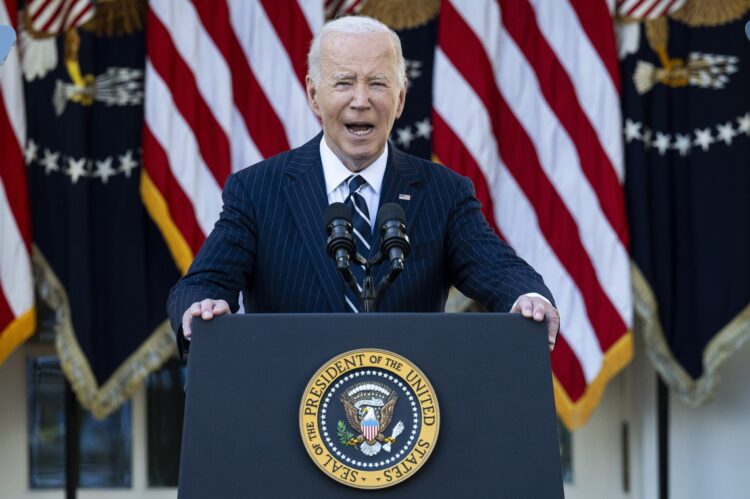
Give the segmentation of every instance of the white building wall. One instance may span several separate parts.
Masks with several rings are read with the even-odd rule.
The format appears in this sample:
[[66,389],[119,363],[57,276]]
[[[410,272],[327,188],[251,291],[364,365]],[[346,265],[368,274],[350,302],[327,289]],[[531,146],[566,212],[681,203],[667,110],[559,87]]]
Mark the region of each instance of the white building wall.
[[699,408],[688,407],[674,397],[670,397],[671,418],[670,455],[670,490],[672,498],[689,499],[750,499],[750,342],[725,363],[721,370],[721,380],[713,400]]

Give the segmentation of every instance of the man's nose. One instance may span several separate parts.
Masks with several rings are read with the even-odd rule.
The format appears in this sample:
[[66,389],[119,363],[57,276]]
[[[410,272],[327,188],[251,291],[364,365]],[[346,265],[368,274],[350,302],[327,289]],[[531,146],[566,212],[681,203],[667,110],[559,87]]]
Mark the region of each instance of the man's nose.
[[357,82],[354,86],[352,100],[350,104],[352,108],[361,109],[370,107],[369,94],[370,96],[369,86],[364,82]]

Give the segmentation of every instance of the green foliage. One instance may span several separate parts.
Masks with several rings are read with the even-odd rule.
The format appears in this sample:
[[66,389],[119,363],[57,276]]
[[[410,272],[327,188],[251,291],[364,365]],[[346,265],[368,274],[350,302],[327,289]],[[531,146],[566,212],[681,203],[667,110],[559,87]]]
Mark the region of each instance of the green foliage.
[[337,435],[339,440],[342,445],[350,445],[349,441],[355,437],[347,428],[345,424],[342,420],[339,420],[337,424]]

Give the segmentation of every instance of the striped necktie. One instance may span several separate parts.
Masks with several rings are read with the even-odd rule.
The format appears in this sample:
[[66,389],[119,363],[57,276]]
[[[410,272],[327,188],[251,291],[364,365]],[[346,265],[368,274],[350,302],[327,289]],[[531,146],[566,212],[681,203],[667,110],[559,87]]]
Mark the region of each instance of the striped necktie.
[[[369,211],[365,200],[360,192],[367,184],[366,180],[360,175],[352,175],[346,181],[349,188],[349,194],[344,202],[352,209],[352,222],[355,242],[357,250],[363,257],[369,258],[372,233]],[[348,307],[354,312],[358,312],[360,301],[351,290],[347,289],[345,299]],[[358,283],[361,293],[361,290],[365,275],[364,266],[357,264],[352,264],[351,269]]]

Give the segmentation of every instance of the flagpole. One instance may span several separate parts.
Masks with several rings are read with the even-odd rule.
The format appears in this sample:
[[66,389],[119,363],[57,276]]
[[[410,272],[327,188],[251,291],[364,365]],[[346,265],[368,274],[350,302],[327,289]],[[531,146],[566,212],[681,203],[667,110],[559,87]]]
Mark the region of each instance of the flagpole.
[[79,436],[78,405],[76,397],[68,380],[65,378],[65,487],[66,491],[65,496],[66,499],[76,499],[77,493],[79,470]]
[[658,462],[659,490],[659,499],[669,499],[669,392],[667,386],[657,373],[657,408]]

